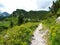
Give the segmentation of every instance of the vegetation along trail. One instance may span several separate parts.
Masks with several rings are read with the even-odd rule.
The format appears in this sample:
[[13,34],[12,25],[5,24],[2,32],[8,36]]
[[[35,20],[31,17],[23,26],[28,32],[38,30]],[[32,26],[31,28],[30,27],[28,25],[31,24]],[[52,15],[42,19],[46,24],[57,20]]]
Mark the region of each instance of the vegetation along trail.
[[34,32],[33,35],[31,43],[31,45],[47,45],[47,42],[45,38],[43,38],[48,32],[48,30],[43,31],[43,29],[42,31],[43,26],[41,22]]

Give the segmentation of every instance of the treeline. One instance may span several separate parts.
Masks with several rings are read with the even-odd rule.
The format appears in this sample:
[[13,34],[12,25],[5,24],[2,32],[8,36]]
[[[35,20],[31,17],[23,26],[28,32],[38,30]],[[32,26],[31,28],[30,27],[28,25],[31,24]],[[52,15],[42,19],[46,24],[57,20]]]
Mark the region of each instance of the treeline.
[[22,9],[16,9],[16,11],[15,11],[10,15],[14,17],[22,16],[20,15],[25,16],[23,17],[29,19],[34,20],[40,20],[46,18],[46,16],[48,12],[49,11],[30,11],[28,12]]
[[[9,19],[4,19],[9,21],[10,19],[11,23],[10,21],[10,25],[12,28],[14,23],[16,24],[14,25],[21,25],[22,23],[31,22],[39,22],[39,21],[47,18],[48,11],[30,11],[28,12],[22,9],[16,9],[16,11],[12,11],[14,12],[7,18]],[[18,22],[15,23],[15,22],[16,20]],[[14,21],[14,20],[15,20],[15,21]]]
[[52,16],[59,17],[60,15],[60,0],[56,0],[56,2],[53,1],[53,4],[50,8],[49,6],[50,12],[49,16],[52,17]]
[[36,22],[46,19],[53,17],[53,16],[56,17],[60,16],[60,0],[59,1],[57,0],[55,3],[53,0],[53,4],[50,8],[49,6],[50,11],[32,11],[32,10],[28,12],[22,9],[17,9],[14,11],[13,12],[9,17],[2,19],[6,22],[10,21],[10,23],[9,23],[12,28],[14,24],[15,25],[21,25],[23,23],[30,22],[28,21],[32,22]]

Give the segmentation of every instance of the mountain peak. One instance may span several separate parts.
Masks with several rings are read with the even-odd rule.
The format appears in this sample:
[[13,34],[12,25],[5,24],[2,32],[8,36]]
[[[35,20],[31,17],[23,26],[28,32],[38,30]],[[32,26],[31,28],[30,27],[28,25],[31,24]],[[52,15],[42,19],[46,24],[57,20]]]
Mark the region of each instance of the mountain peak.
[[3,12],[2,15],[5,16],[9,16],[10,14],[6,12]]

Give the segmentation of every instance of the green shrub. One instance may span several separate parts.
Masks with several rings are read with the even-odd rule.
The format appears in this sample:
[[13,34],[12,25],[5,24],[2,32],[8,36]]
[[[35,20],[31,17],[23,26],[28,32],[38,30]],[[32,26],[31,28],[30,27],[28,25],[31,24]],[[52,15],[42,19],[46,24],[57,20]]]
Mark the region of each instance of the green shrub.
[[34,22],[30,22],[28,23],[23,24],[20,26],[16,26],[7,30],[3,31],[0,35],[0,45],[30,45],[31,41],[31,38],[33,33],[35,29],[39,23],[40,22],[32,23]]

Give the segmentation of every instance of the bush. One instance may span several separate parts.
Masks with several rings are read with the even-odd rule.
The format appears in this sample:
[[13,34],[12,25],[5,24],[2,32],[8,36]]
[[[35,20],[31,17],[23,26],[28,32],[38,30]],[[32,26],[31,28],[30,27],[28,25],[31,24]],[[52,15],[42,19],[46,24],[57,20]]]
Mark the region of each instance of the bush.
[[7,30],[3,31],[0,35],[0,45],[6,45],[4,44],[9,45],[30,45],[31,41],[31,38],[33,33],[35,29],[39,23],[35,22],[37,23],[30,22],[32,23],[28,22],[30,23],[26,23],[19,26],[16,26]]

